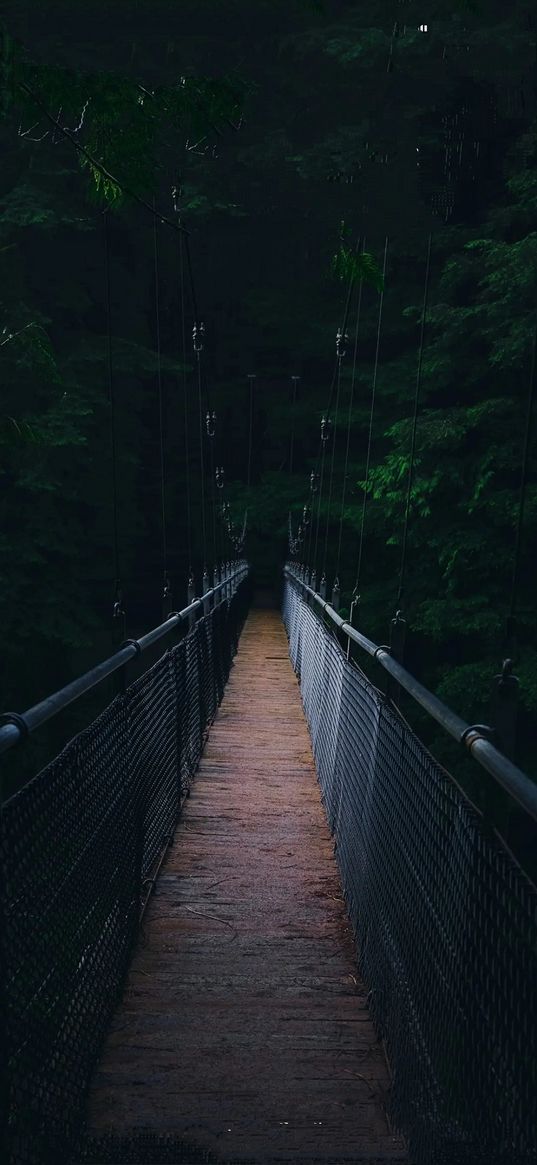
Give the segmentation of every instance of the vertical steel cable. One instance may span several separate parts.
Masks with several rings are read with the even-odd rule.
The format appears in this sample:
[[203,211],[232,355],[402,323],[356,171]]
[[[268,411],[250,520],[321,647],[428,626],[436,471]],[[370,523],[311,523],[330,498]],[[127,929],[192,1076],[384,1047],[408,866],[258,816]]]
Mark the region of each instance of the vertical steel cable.
[[337,384],[332,443],[332,451],[330,471],[330,479],[327,508],[327,513],[325,534],[322,575],[326,577],[328,542],[333,486],[335,455],[339,409],[341,382],[341,361],[342,357],[338,355]]
[[295,376],[291,377],[293,387],[292,398],[292,417],[289,454],[289,473],[292,474],[293,468],[294,442],[295,422],[295,411],[297,392],[297,383],[301,377]]
[[320,518],[322,499],[326,450],[326,440],[322,440],[321,461],[320,479],[319,484],[316,527],[315,544],[313,563],[313,567],[317,577],[317,563],[318,545],[320,525]]
[[[315,544],[317,549],[318,542],[322,485],[324,473],[324,463],[326,442],[321,439],[315,467],[312,471],[316,479],[320,460],[322,465],[321,479],[319,485],[319,498],[317,510],[317,524]],[[330,415],[335,387],[339,366],[339,358],[337,355],[331,383],[328,407],[324,416],[328,427],[330,423]],[[345,336],[354,281],[354,276],[350,277],[346,300],[343,323],[340,333],[341,337]],[[311,509],[308,542],[308,552],[306,562],[309,567],[309,558],[313,537],[313,491],[310,486]],[[316,569],[316,548],[313,566]],[[359,241],[355,249],[359,250]]]
[[190,249],[190,242],[188,234],[185,238],[185,247],[191,297],[194,322],[196,324],[200,323],[198,311],[197,299],[196,295],[194,282]]
[[253,428],[253,385],[255,378],[255,374],[249,374],[248,378],[250,382],[250,393],[249,426],[248,457],[247,482],[248,491],[250,489],[251,479],[251,464],[252,450]]
[[183,363],[183,393],[184,417],[185,478],[187,533],[188,567],[189,579],[192,575],[193,563],[192,561],[191,503],[190,470],[189,428],[186,362],[186,330],[185,307],[184,275],[183,235],[181,233],[179,237],[180,255],[180,289],[181,311],[181,328]]
[[529,386],[526,411],[525,428],[521,470],[521,474],[513,568],[507,630],[508,636],[512,641],[512,653],[515,654],[514,640],[515,634],[515,622],[520,570],[522,535],[528,474],[531,428],[535,393],[537,354],[537,318],[536,321],[532,350]]
[[200,351],[196,351],[197,365],[198,396],[199,412],[200,465],[201,518],[202,524],[202,541],[203,569],[205,572],[207,563],[206,542],[205,490],[205,470],[204,447],[203,420],[202,392]]
[[[167,562],[167,541],[165,495],[165,470],[164,447],[163,402],[161,356],[160,309],[158,252],[157,225],[156,213],[153,220],[154,250],[155,304],[157,368],[157,374],[159,417],[160,468],[161,482],[161,511],[162,533],[163,572],[164,580],[164,598],[168,597],[169,589]],[[155,197],[153,197],[153,207],[155,211]]]
[[122,591],[119,560],[118,519],[117,458],[115,416],[115,400],[112,349],[111,294],[110,251],[109,226],[109,208],[103,211],[104,219],[105,280],[105,290],[107,321],[107,359],[110,409],[110,428],[112,463],[113,523],[113,546],[115,585],[115,594],[113,612],[114,618],[123,618],[123,635],[125,635],[125,613],[122,603]]
[[380,296],[377,335],[370,415],[367,450],[366,467],[359,547],[358,563],[354,591],[357,595],[360,582],[363,550],[365,519],[368,491],[373,426],[379,353],[382,319],[388,244],[388,239],[386,235],[385,244],[383,270],[383,286]]
[[413,415],[410,458],[402,542],[402,552],[397,600],[396,605],[400,608],[402,601],[406,566],[409,518],[414,471],[417,422],[421,381],[424,333],[428,298],[432,234],[429,233],[424,294],[420,333],[419,352]]
[[217,543],[216,520],[216,494],[215,471],[215,452],[214,445],[216,438],[216,434],[209,436],[210,458],[211,491],[212,511],[213,556],[213,571],[217,566]]
[[[316,468],[310,473],[310,492],[308,501],[309,509],[309,524],[308,541],[306,559],[306,566],[310,568],[311,555],[313,540],[314,514],[314,501],[316,489],[316,479],[317,473]],[[321,455],[321,443],[320,441],[316,465],[318,465]]]
[[[347,422],[347,432],[341,504],[338,543],[335,578],[339,582],[339,575],[341,558],[342,538],[344,513],[350,444],[350,437],[355,384],[359,328],[360,324],[363,286],[363,279],[360,279],[356,323],[352,373]],[[365,252],[366,239],[364,235],[362,248]]]
[[185,236],[185,248],[194,322],[194,347],[197,364],[198,400],[199,410],[200,463],[201,522],[202,526],[202,542],[203,570],[206,570],[207,549],[206,540],[205,486],[205,465],[203,427],[203,412],[201,366],[202,334],[204,330],[204,325],[200,323],[193,274],[189,241],[189,237]]

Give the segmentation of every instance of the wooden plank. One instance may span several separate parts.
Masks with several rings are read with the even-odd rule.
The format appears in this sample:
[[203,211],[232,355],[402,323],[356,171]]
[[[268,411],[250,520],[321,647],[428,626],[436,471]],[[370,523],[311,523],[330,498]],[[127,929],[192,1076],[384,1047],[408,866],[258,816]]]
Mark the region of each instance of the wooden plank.
[[297,681],[289,661],[285,632],[277,611],[254,609],[248,618],[221,707],[210,732],[198,774],[148,910],[122,1002],[114,1018],[89,1101],[89,1131],[130,1135],[145,1127],[161,1134],[183,1135],[190,1142],[235,1160],[406,1160],[403,1141],[391,1133],[384,1110],[390,1077],[367,1010],[366,991],[357,974],[352,938],[317,780]]

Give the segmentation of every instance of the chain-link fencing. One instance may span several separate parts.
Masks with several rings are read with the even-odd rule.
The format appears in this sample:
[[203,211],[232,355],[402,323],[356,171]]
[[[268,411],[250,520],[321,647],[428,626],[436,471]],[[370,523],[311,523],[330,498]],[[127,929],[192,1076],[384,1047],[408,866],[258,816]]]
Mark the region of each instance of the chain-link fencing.
[[248,581],[243,580],[236,591],[198,621],[187,635],[124,691],[35,778],[2,806],[0,849],[1,872],[2,1086],[3,1162],[7,1165],[60,1165],[70,1159],[82,1130],[86,1092],[115,1006],[119,1001],[137,935],[141,907],[166,844],[171,840],[185,796],[200,759],[206,732],[221,699],[248,604]]
[[283,612],[293,666],[298,675],[322,793],[356,941],[358,962],[369,992],[369,1005],[379,1036],[384,1039],[392,1072],[391,1109],[393,1120],[406,1136],[414,1165],[529,1165],[537,1160],[537,890],[445,770],[434,759],[390,703],[346,656],[335,636],[302,597],[292,580],[285,583]]

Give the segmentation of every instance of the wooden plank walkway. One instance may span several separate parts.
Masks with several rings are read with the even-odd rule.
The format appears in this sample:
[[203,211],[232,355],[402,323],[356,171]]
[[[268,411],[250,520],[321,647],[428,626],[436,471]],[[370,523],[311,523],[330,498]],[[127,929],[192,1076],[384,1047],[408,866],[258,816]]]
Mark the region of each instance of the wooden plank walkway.
[[89,1108],[89,1132],[130,1135],[145,1126],[160,1134],[176,1134],[215,1153],[219,1160],[290,1161],[407,1161],[402,1141],[391,1133],[383,1107],[390,1078],[367,1011],[365,987],[357,976],[351,934],[316,775],[297,681],[289,661],[286,636],[278,611],[253,610],[247,619],[230,679],[171,849],[145,916],[142,938],[135,954],[123,1001],[113,1021],[106,1049],[92,1086]]

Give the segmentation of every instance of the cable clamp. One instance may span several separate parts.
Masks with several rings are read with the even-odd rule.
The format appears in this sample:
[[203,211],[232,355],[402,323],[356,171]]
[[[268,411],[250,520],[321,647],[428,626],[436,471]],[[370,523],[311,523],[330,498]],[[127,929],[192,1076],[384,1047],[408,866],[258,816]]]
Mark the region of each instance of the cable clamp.
[[129,646],[133,646],[136,650],[136,656],[141,655],[142,651],[141,645],[138,640],[132,639],[127,639],[119,645],[118,651],[123,649]]
[[20,714],[13,712],[10,712],[0,715],[0,726],[11,724],[15,725],[19,729],[20,733],[19,742],[28,738],[30,731],[29,727],[24,717]]
[[206,416],[206,428],[207,434],[209,438],[213,438],[215,436],[217,415],[215,411],[207,411]]
[[385,652],[389,655],[391,655],[391,648],[387,645],[382,645],[377,647],[374,653],[373,657],[375,661],[378,661],[378,657],[380,652]]
[[494,678],[497,682],[500,689],[508,689],[513,690],[518,689],[520,681],[517,676],[513,675],[514,660],[508,658],[503,661],[501,674],[495,676]]
[[471,750],[473,744],[480,739],[484,739],[490,743],[494,743],[495,737],[495,731],[491,726],[480,724],[476,724],[467,727],[462,733],[460,739],[461,744]]

